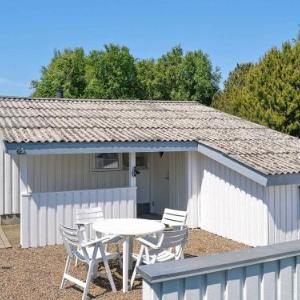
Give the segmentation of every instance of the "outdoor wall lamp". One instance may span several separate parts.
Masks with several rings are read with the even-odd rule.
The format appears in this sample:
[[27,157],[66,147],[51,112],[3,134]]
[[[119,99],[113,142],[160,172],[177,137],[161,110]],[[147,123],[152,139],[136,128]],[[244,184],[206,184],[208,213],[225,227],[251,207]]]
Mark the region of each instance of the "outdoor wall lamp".
[[132,172],[132,176],[135,177],[141,173],[139,172],[141,171],[137,170],[136,166],[134,166]]

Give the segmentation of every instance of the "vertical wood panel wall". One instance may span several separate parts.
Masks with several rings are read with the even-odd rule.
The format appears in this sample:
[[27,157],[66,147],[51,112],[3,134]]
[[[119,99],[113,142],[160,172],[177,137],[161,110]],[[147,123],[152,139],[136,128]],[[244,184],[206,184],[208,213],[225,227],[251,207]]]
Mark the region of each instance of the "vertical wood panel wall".
[[[52,155],[28,156],[28,184],[33,192],[55,192],[69,190],[97,189],[117,187],[128,187],[128,170],[96,172],[92,172],[90,166],[90,155],[86,154],[78,155]],[[1,143],[0,144],[0,215],[16,214],[20,214],[20,191],[19,156],[6,154]],[[137,192],[138,203],[145,203],[150,202],[150,169],[143,169],[137,179],[137,184],[139,188]]]
[[201,179],[199,182],[199,227],[214,233],[252,246],[265,245],[268,243],[268,228],[266,196],[266,188],[258,184],[246,177],[199,153],[198,158],[199,175]]
[[42,155],[28,156],[28,172],[29,184],[33,192],[41,192],[60,191],[75,190],[92,189],[116,187],[124,187],[128,186],[128,170],[113,171],[93,172],[91,171],[90,158],[89,154],[77,154],[75,155]]
[[287,241],[293,240],[300,239],[300,204],[299,185],[282,185],[280,186],[273,186],[267,188],[266,199],[268,206],[268,212],[269,244],[272,244]]
[[172,209],[187,210],[188,203],[188,199],[187,197],[188,193],[187,162],[187,152],[175,152],[173,153],[169,153],[169,170],[170,198],[169,202]]
[[[97,172],[92,172],[90,162],[90,154],[77,154],[75,155],[52,155],[28,156],[28,176],[29,180],[28,184],[33,192],[43,192],[97,189],[121,187],[128,187],[128,170],[103,171]],[[137,186],[139,187],[138,196],[138,202],[150,202],[149,188],[150,186],[149,169],[142,169],[140,175],[137,176]]]
[[145,265],[138,268],[138,271],[143,279],[143,300],[163,299],[174,300],[222,300],[298,300],[300,297],[300,240],[276,244],[277,245],[257,247],[239,251],[227,252],[211,256],[203,256],[176,261],[160,263],[160,268],[155,265]]
[[3,143],[0,142],[0,215],[16,214],[20,213],[19,196],[19,157],[16,155],[10,155],[4,152]]
[[[294,256],[286,258],[257,264],[255,262],[247,266],[235,268],[194,276],[173,280],[160,282],[152,284],[143,281],[143,300],[216,300],[289,300],[298,300],[300,297],[300,256]],[[216,255],[216,262],[218,258]]]
[[128,187],[126,188],[119,188],[92,190],[54,192],[46,193],[34,193],[30,195],[25,195],[26,204],[22,205],[22,219],[23,220],[21,231],[21,244],[23,248],[59,244],[62,242],[59,232],[59,224],[64,224],[74,228],[74,218],[76,208],[101,207],[104,212],[104,216],[108,218],[136,217],[136,187]]
[[199,176],[198,167],[199,162],[197,158],[198,158],[198,153],[194,152],[175,152],[169,154],[170,162],[169,170],[170,183],[169,187],[170,191],[169,207],[173,209],[186,210],[188,211],[187,224],[188,226],[194,228],[198,227],[198,214],[198,197],[200,190],[201,180],[201,176]]

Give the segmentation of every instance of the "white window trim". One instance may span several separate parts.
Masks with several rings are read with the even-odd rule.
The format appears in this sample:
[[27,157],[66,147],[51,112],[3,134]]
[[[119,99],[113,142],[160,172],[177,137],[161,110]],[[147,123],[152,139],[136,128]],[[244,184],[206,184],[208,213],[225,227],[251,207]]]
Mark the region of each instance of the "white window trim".
[[91,172],[105,172],[114,171],[118,171],[122,170],[122,163],[123,165],[122,158],[122,154],[120,153],[118,153],[118,162],[119,167],[117,168],[107,168],[99,169],[95,168],[95,159],[96,155],[102,154],[106,154],[104,153],[96,153],[94,154],[90,154],[90,166]]

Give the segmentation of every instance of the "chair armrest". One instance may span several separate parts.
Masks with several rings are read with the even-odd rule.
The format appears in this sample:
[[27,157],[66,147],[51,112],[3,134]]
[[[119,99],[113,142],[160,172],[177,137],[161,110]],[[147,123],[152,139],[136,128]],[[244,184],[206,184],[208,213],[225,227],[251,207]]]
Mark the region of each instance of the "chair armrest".
[[153,249],[157,249],[161,248],[159,246],[155,244],[150,241],[143,238],[137,238],[136,240],[140,242],[141,244],[149,247]]
[[101,237],[103,238],[98,238],[94,240],[86,242],[84,242],[80,244],[80,247],[84,248],[93,246],[97,244],[98,243],[103,243],[104,245],[105,241],[106,243],[107,237]]
[[101,238],[102,239],[103,239],[102,243],[104,244],[111,243],[116,243],[123,238],[118,235],[106,235]]

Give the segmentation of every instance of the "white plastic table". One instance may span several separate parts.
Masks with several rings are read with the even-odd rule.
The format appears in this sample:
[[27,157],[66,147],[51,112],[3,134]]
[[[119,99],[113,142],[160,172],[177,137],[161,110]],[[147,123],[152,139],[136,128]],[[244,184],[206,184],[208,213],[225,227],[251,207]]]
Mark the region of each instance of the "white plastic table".
[[134,236],[141,236],[155,233],[163,231],[165,227],[163,223],[153,220],[133,218],[122,218],[120,219],[102,219],[94,223],[93,228],[96,232],[107,234],[119,235],[124,237],[123,248],[123,292],[128,292],[128,273],[130,253],[129,253],[131,241]]

